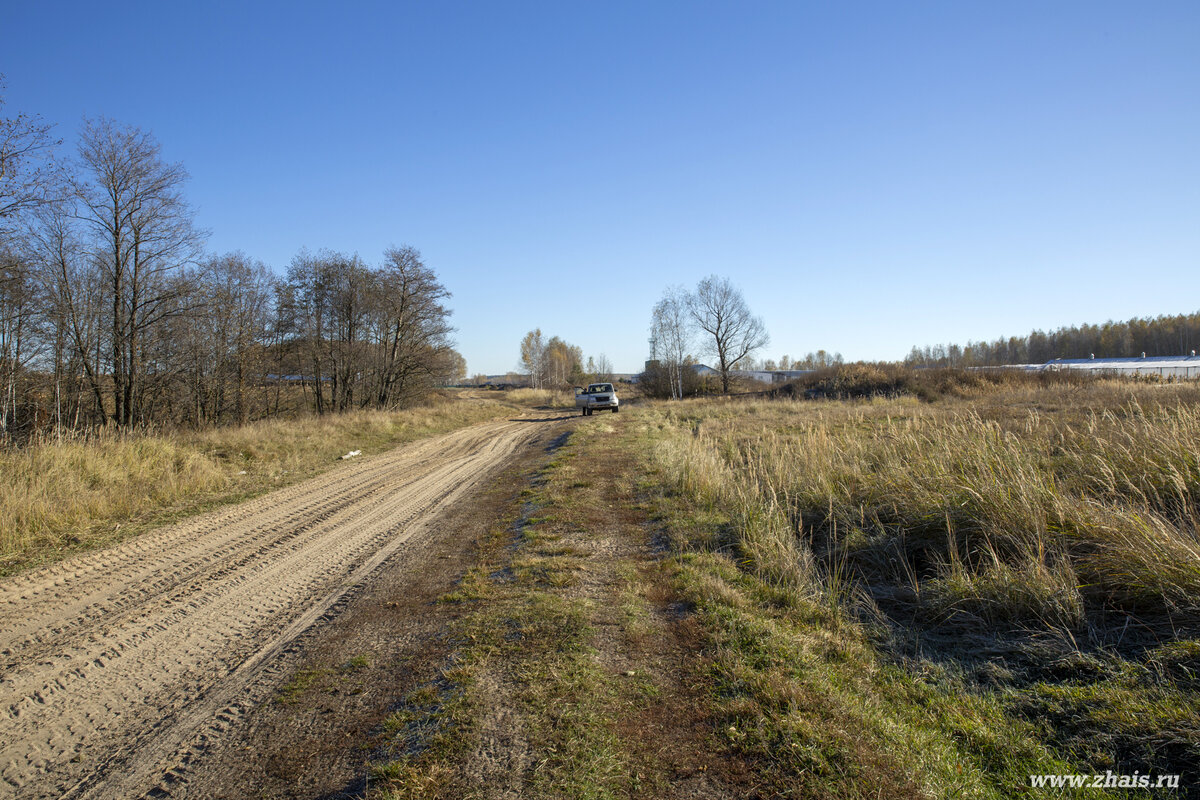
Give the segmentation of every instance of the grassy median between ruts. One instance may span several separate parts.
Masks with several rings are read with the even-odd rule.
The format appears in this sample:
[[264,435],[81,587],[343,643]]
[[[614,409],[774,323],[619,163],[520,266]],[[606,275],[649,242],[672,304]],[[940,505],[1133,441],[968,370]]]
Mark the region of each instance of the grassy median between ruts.
[[[624,667],[628,651],[648,613],[639,586],[637,548],[625,539],[625,527],[635,510],[627,456],[602,445],[615,440],[613,426],[601,424],[592,429],[606,441],[578,433],[558,449],[550,466],[540,472],[509,515],[509,524],[497,527],[479,543],[480,561],[441,602],[458,606],[465,612],[452,632],[456,652],[438,680],[410,694],[384,725],[382,748],[390,757],[374,771],[371,783],[390,797],[614,797],[665,784],[659,770],[630,748],[622,731],[631,709],[654,700],[659,691],[645,674]],[[609,457],[601,476],[580,461],[580,448]]]

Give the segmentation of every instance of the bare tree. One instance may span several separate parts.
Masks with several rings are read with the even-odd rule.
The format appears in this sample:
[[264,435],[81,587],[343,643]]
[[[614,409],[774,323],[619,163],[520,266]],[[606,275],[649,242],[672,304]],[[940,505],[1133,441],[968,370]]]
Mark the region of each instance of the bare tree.
[[325,264],[325,278],[329,292],[331,333],[327,343],[332,376],[331,393],[337,411],[346,411],[353,407],[355,390],[359,383],[365,359],[365,341],[373,277],[358,255],[348,257],[334,253]]
[[319,416],[329,410],[324,391],[328,366],[325,341],[331,334],[329,300],[326,271],[323,267],[321,258],[303,250],[293,258],[288,270],[283,312],[291,323],[286,326],[292,338],[290,343],[296,352],[301,371],[301,385],[305,390],[311,385],[313,392],[313,408]]
[[385,250],[383,267],[376,272],[371,304],[370,329],[376,355],[374,401],[379,408],[393,407],[422,392],[434,383],[457,382],[466,376],[466,362],[450,347],[450,312],[442,302],[451,294],[437,279],[436,274],[424,262],[416,249],[407,246]]
[[593,372],[594,378],[594,382],[611,382],[613,379],[613,370],[612,365],[606,354],[601,353],[596,359]]
[[663,298],[656,304],[652,313],[651,336],[652,348],[651,359],[659,362],[660,366],[665,369],[671,386],[671,396],[678,399],[683,397],[685,363],[692,339],[692,320],[689,312],[688,295],[681,287],[672,287],[665,292]]
[[317,414],[350,408],[363,364],[368,320],[368,304],[373,282],[370,272],[358,257],[325,251],[314,256],[303,250],[294,260],[288,274],[297,312],[296,319],[302,352],[310,372],[304,381],[312,383]]
[[[61,142],[50,135],[51,125],[44,123],[39,117],[23,114],[9,118],[0,113],[0,237],[11,231],[13,222],[22,212],[40,206],[53,198],[55,187],[60,185],[56,178],[56,166],[52,160],[53,150]],[[3,78],[0,74],[0,112],[4,107]]]
[[92,231],[97,245],[95,253],[105,278],[109,318],[110,368],[113,382],[114,418],[118,425],[126,426],[142,421],[147,377],[154,366],[147,359],[147,345],[167,316],[182,312],[180,275],[185,265],[196,258],[204,235],[193,226],[192,212],[180,192],[188,176],[182,165],[163,162],[158,143],[148,133],[104,119],[85,122],[79,144],[79,157],[86,181],[75,184],[80,217]]
[[186,414],[197,424],[228,422],[244,423],[252,416],[266,413],[265,403],[255,404],[253,388],[257,386],[260,400],[264,394],[266,348],[271,330],[271,305],[276,282],[264,265],[238,251],[219,256],[209,256],[189,275],[188,300],[193,309],[172,321],[174,339],[183,347],[183,363],[178,377],[181,393],[187,397]]
[[751,313],[740,291],[726,279],[713,275],[701,281],[694,293],[689,296],[688,308],[695,325],[711,337],[706,349],[717,357],[723,392],[728,393],[730,373],[738,363],[770,341],[762,320]]
[[37,353],[35,334],[39,318],[37,313],[38,293],[33,271],[26,260],[13,251],[0,248],[0,442],[9,440],[12,429],[18,422],[19,383],[23,382],[29,362]]
[[[85,420],[102,424],[106,421],[103,356],[104,348],[101,299],[105,286],[99,262],[93,258],[81,236],[70,208],[61,202],[41,207],[37,212],[38,222],[29,241],[40,265],[42,283],[46,292],[45,310],[52,328],[54,373],[55,419],[57,428],[77,427]],[[82,396],[86,392],[92,399],[91,412],[85,412]]]

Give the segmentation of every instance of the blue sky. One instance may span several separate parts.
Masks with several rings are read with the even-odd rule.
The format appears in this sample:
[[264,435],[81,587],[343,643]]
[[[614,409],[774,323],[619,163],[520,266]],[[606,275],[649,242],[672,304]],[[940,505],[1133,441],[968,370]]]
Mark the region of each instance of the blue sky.
[[716,273],[734,280],[771,332],[770,357],[825,348],[851,359],[895,359],[917,345],[991,338],[1068,324],[1197,311],[1200,301],[1200,2],[710,2],[34,3],[0,0],[0,72],[7,74],[7,110],[40,113],[71,146],[82,116],[106,115],[155,133],[169,160],[182,161],[193,176],[187,191],[214,252],[240,249],[282,273],[300,247],[356,252],[374,262],[390,244],[416,246],[452,292],[458,343],[472,373],[515,368],[521,335],[535,326],[610,359],[621,372],[641,368],[651,308],[665,288]]

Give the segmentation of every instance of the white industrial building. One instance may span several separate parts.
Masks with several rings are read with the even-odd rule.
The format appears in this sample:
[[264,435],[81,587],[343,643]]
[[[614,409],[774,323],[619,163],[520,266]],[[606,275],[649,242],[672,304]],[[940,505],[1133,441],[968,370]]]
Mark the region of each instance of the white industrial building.
[[[734,379],[753,380],[766,384],[779,383],[785,383],[813,372],[815,370],[775,370],[771,371],[761,370],[748,371],[744,370],[730,370],[730,377]],[[704,364],[692,364],[688,367],[697,375],[702,377],[713,376],[719,376],[719,371]],[[647,362],[648,366],[652,362]]]
[[[1033,368],[1045,371],[1070,370],[1086,371],[1093,374],[1140,375],[1185,379],[1200,378],[1200,356],[1196,356],[1194,352],[1189,356],[1178,356],[1122,358],[1057,359]],[[1021,365],[1028,369],[1031,365]]]
[[[971,369],[1014,369],[1032,372],[1043,371],[1077,370],[1099,375],[1135,376],[1139,375],[1181,379],[1200,379],[1200,356],[1193,354],[1189,356],[1179,356],[1115,358],[1058,359],[1041,364],[1017,364],[1000,367],[976,367]],[[764,383],[784,383],[809,374],[815,370],[735,371],[730,372],[732,378],[758,381]],[[694,364],[689,367],[699,376],[718,376],[718,371],[703,364]]]

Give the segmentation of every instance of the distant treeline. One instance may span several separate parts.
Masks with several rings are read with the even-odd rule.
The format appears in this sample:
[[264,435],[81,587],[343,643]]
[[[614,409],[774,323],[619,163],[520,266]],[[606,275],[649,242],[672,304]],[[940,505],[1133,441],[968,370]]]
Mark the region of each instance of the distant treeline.
[[0,116],[0,444],[24,440],[38,431],[155,425],[202,426],[240,422],[307,409],[322,413],[359,408],[393,408],[423,395],[434,385],[462,379],[466,365],[451,345],[447,291],[414,248],[389,248],[378,265],[365,264],[356,254],[300,252],[282,279],[244,253],[208,254],[182,190],[188,176],[182,165],[163,161],[158,144],[148,133],[104,119],[85,123],[75,159],[58,159],[48,126],[28,117]]
[[1200,345],[1200,312],[1190,314],[1152,318],[1134,318],[1124,322],[1107,322],[1101,325],[1087,325],[1064,327],[1048,333],[1039,330],[1023,337],[1002,338],[989,342],[970,342],[963,347],[958,344],[914,347],[904,362],[911,365],[961,366],[994,366],[1029,363],[1041,364],[1058,358],[1066,359],[1095,357],[1099,358],[1188,355]]

